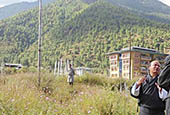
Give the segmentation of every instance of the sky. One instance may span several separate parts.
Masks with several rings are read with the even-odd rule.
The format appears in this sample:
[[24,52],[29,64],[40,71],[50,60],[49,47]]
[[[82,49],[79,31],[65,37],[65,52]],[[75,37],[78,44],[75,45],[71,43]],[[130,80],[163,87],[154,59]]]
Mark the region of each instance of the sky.
[[[0,7],[1,7],[15,3],[26,1],[29,2],[33,2],[38,0],[0,0]],[[170,6],[170,0],[158,0],[164,3],[165,4],[166,4]]]
[[166,5],[170,6],[170,0],[159,0],[165,4],[168,4]]

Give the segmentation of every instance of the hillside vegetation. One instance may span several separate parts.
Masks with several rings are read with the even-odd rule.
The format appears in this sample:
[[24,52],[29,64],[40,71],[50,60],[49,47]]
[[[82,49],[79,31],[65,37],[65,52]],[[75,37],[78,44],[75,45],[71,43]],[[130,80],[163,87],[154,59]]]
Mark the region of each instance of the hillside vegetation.
[[[125,115],[127,114],[132,115],[136,115],[137,101],[131,97],[130,98],[129,92],[124,90],[120,94],[118,87],[112,88],[116,83],[117,85],[121,82],[125,82],[125,80],[115,79],[111,79],[107,77],[98,75],[85,75],[81,77],[75,77],[75,83],[73,87],[69,86],[66,81],[66,77],[62,76],[55,77],[48,73],[44,73],[41,77],[41,86],[37,88],[37,74],[25,74],[20,74],[5,76],[0,76],[0,114],[11,115],[89,115]],[[126,81],[128,86],[133,83],[129,81]],[[48,90],[44,90],[45,87]]]
[[122,5],[121,6],[136,10],[141,12],[148,13],[154,13],[158,12],[156,13],[170,14],[169,9],[170,11],[170,7],[164,4],[158,0],[107,0],[118,5]]
[[117,5],[132,11],[133,12],[138,14],[142,17],[161,22],[166,23],[168,24],[170,21],[170,7],[164,4],[158,0],[107,0],[110,2]]
[[[116,6],[106,1],[100,0],[95,0],[91,1],[87,0],[59,0],[54,3],[50,4],[43,8],[43,24],[42,57],[42,66],[50,66],[54,67],[55,61],[61,59],[59,58],[74,60],[75,66],[84,66],[99,69],[100,72],[104,72],[109,66],[108,58],[105,54],[109,52],[120,50],[121,48],[128,47],[129,39],[131,36],[132,40],[132,45],[156,49],[162,52],[164,48],[168,46],[170,38],[170,25],[148,20],[139,16],[128,10],[121,7]],[[24,65],[31,66],[36,66],[37,62],[37,58],[38,20],[38,8],[22,13],[8,19],[0,21],[0,48],[4,50],[0,50],[0,61],[15,63],[20,63]]]

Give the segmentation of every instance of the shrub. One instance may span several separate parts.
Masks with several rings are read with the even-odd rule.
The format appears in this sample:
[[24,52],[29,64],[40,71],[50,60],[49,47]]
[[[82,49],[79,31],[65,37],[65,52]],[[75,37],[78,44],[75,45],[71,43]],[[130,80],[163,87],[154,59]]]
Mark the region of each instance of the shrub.
[[37,68],[33,66],[31,66],[27,69],[29,69],[29,72],[33,73],[37,72]]

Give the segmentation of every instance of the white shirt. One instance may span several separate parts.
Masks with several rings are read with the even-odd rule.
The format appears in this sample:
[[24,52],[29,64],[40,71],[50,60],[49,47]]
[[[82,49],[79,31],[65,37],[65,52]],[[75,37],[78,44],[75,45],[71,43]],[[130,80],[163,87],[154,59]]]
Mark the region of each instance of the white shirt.
[[[140,86],[137,88],[136,89],[137,83],[135,83],[132,87],[131,93],[135,96],[138,96],[139,95],[139,91],[141,86]],[[159,89],[159,96],[163,101],[167,96],[168,92],[164,89],[162,88],[161,92]]]

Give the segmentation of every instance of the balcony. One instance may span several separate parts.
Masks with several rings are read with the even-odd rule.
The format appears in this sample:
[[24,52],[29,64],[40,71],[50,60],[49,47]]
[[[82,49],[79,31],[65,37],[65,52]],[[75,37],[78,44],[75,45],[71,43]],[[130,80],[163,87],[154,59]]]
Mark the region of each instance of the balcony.
[[154,60],[159,60],[160,62],[164,62],[165,57],[154,57]]
[[148,61],[141,61],[140,65],[141,63],[141,67],[142,66],[148,67],[150,64],[150,62]]
[[152,58],[148,56],[141,56],[141,60],[149,60],[149,62]]
[[121,57],[121,59],[129,59],[131,57],[129,56],[125,57]]

